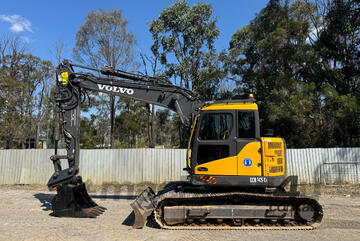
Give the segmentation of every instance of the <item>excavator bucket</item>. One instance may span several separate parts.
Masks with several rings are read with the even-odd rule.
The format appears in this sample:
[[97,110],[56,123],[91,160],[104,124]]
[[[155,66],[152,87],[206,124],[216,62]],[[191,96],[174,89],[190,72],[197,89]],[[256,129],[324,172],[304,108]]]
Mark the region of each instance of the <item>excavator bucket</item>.
[[154,204],[154,200],[155,194],[151,187],[148,187],[129,205],[133,208],[135,216],[135,221],[133,226],[131,226],[135,229],[143,228],[149,215],[153,212],[155,206]]
[[57,187],[57,193],[54,197],[52,201],[52,207],[54,216],[61,217],[66,217],[89,218],[95,218],[104,212],[107,209],[98,205],[92,200],[87,191],[84,182],[79,183],[65,184]]

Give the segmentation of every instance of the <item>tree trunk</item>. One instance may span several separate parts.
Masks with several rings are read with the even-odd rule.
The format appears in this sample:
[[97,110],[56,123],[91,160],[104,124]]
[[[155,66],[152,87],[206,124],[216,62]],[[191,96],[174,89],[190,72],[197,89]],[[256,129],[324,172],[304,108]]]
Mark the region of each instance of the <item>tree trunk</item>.
[[154,126],[154,117],[155,109],[153,104],[150,104],[148,110],[148,134],[149,144],[149,148],[153,148],[155,147]]
[[154,120],[155,114],[155,106],[154,104],[150,105],[152,106],[151,111],[151,132],[152,144],[152,148],[156,147],[155,146],[155,118]]
[[39,147],[39,141],[40,129],[41,113],[42,105],[44,97],[45,85],[44,83],[41,90],[40,100],[39,101],[38,107],[37,122],[36,127],[35,148],[38,149]]
[[49,136],[48,138],[49,134],[49,121],[47,122],[46,131],[46,137],[45,135],[46,141],[46,149],[49,148],[48,142]]
[[40,121],[39,119],[36,125],[36,129],[35,144],[35,149],[39,149],[39,142],[40,126]]
[[5,149],[10,149],[11,147],[11,141],[10,140],[6,140],[6,145]]
[[147,115],[147,127],[148,141],[148,145],[150,149],[152,145],[151,134],[151,125],[150,121],[151,117],[150,105],[149,104],[145,107],[147,107],[147,112],[148,110]]
[[115,117],[115,98],[114,96],[110,96],[110,148],[113,148],[114,138],[114,133]]

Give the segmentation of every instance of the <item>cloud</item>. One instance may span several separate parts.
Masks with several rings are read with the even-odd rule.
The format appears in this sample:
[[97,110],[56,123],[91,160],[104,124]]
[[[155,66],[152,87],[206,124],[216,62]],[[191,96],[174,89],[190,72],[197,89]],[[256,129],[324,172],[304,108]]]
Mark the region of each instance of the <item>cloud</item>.
[[0,15],[0,20],[11,23],[11,25],[10,30],[14,32],[22,32],[24,31],[33,32],[31,23],[30,22],[30,21],[20,15],[15,14],[13,15]]
[[23,36],[22,39],[25,43],[29,44],[30,42],[30,38],[26,36]]

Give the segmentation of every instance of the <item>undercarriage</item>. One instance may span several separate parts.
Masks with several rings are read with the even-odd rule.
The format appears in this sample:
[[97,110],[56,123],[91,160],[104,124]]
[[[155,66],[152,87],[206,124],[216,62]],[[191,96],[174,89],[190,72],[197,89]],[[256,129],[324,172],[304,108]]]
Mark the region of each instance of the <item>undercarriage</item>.
[[230,191],[221,192],[219,189],[215,190],[200,190],[185,188],[182,186],[173,186],[161,191],[156,196],[151,188],[144,190],[131,205],[135,213],[135,219],[134,228],[142,228],[150,214],[154,211],[154,218],[156,222],[161,228],[170,229],[315,229],[320,223],[323,216],[323,211],[321,206],[316,200],[312,198],[285,192],[265,193]]

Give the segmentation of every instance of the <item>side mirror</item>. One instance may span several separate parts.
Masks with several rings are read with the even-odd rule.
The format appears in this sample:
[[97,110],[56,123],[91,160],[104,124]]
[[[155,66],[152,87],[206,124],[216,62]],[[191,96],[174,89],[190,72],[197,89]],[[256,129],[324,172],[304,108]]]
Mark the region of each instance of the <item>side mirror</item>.
[[264,129],[264,136],[269,137],[275,136],[274,135],[274,130],[272,129]]

